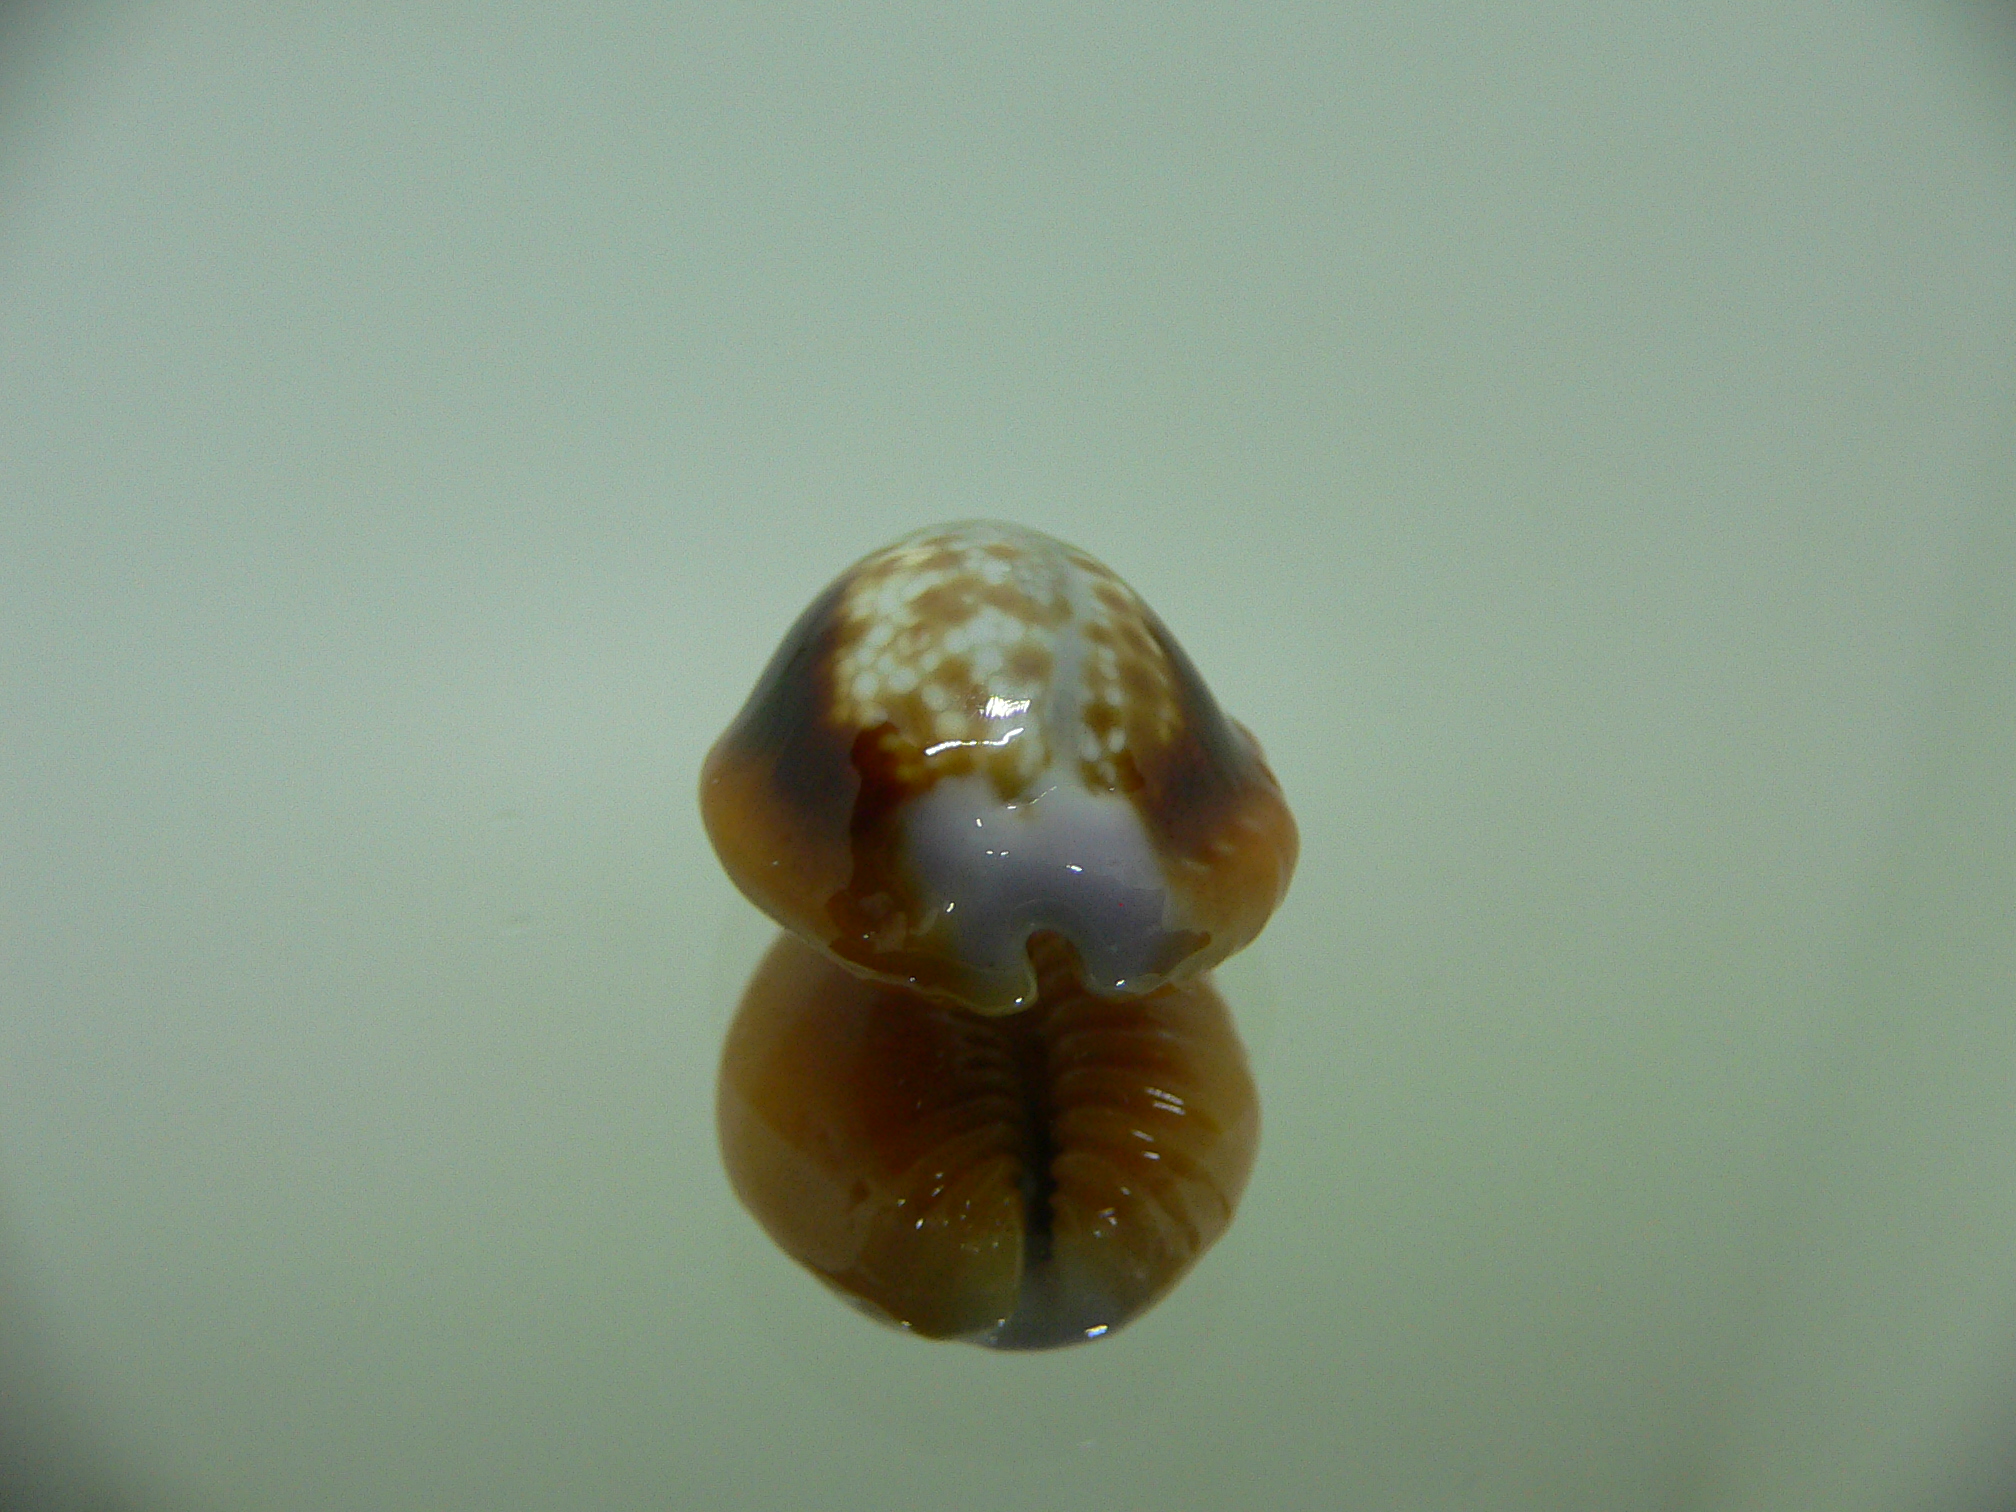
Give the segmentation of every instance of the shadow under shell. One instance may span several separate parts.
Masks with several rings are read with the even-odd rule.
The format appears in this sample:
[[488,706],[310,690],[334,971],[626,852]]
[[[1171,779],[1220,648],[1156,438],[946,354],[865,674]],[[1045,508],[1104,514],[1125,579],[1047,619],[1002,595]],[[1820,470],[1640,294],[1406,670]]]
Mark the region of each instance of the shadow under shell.
[[1031,941],[1042,990],[1035,1006],[994,1018],[852,976],[788,932],[777,939],[747,986],[724,1049],[716,1114],[723,1159],[738,1196],[783,1250],[864,1310],[914,1333],[1005,1348],[1044,1348],[1096,1338],[1123,1324],[1162,1297],[1228,1226],[1258,1148],[1258,1098],[1227,1008],[1206,979],[1130,999],[1097,998],[1077,984],[1069,951],[1051,936]]

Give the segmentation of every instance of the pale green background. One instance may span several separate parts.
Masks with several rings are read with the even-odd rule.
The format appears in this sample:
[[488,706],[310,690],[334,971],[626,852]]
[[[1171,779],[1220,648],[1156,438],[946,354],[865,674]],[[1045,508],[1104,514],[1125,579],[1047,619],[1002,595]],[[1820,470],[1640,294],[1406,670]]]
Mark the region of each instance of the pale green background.
[[[149,1508],[1602,1509],[1991,1508],[2016,1485],[2016,62],[2003,15],[1915,4],[1533,5],[370,6],[47,7],[6,20],[0,121],[0,1468],[26,1504]],[[765,937],[707,853],[691,797],[698,760],[800,604],[851,558],[922,522],[981,513],[1021,520],[1092,549],[1140,588],[1275,759],[1305,836],[1294,894],[1234,983],[1264,1092],[1265,1149],[1238,1224],[1187,1286],[1130,1332],[1095,1348],[1025,1359],[915,1343],[850,1315],[771,1250],[729,1198],[710,1139],[713,1059],[735,989]]]

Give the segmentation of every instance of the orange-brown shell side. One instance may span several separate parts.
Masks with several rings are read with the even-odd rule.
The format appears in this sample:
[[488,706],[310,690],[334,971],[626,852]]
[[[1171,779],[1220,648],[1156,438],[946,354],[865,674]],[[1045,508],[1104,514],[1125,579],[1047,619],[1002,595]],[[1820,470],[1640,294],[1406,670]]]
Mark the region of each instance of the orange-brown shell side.
[[786,927],[823,942],[832,932],[826,904],[848,881],[853,869],[852,821],[861,784],[850,752],[854,733],[834,725],[828,688],[835,627],[833,610],[847,584],[842,578],[815,599],[785,636],[735,720],[712,748],[703,766],[700,792],[703,823],[731,880],[757,905]]
[[1167,877],[1189,915],[1212,933],[1212,943],[1192,962],[1192,969],[1207,969],[1255,939],[1287,892],[1299,854],[1299,833],[1280,787],[1256,739],[1244,726],[1224,715],[1183,650],[1150,611],[1144,611],[1174,683],[1180,716],[1171,738],[1140,757],[1141,788],[1133,795],[1162,851]]

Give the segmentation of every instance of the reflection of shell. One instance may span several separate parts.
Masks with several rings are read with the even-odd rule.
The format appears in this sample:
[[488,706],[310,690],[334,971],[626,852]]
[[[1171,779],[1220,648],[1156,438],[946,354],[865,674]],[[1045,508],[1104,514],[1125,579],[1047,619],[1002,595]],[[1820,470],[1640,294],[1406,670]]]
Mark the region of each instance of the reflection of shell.
[[735,882],[768,913],[854,969],[995,1013],[1029,1005],[1036,985],[1025,955],[1030,935],[1052,930],[1076,947],[1089,985],[1108,994],[1140,993],[1208,967],[1253,939],[1285,890],[1297,848],[1293,822],[1252,737],[1226,718],[1161,622],[1113,573],[1077,549],[1015,526],[979,522],[924,529],[852,567],[800,617],[704,769],[701,801],[711,836]]
[[1067,948],[1040,936],[1044,992],[1031,1011],[991,1018],[851,976],[788,934],[774,946],[747,990],[724,1052],[718,1112],[723,1157],[739,1195],[784,1250],[868,1310],[929,1337],[962,1337],[1002,1347],[1044,1347],[1101,1335],[1140,1311],[1171,1287],[1226,1226],[1252,1163],[1259,1125],[1256,1095],[1223,1002],[1201,981],[1124,1002],[1091,996],[1073,983]]

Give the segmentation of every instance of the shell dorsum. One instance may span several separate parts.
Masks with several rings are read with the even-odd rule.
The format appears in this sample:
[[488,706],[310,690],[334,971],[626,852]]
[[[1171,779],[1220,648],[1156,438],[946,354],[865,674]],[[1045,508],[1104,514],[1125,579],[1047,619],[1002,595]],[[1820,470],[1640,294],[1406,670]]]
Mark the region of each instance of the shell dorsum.
[[1112,571],[1076,548],[1014,525],[975,521],[923,529],[860,561],[826,589],[793,626],[702,771],[702,814],[727,871],[758,907],[854,972],[996,1014],[1034,1002],[1037,983],[1027,944],[1038,933],[1061,938],[1094,993],[1137,996],[1211,966],[1255,937],[1287,887],[1298,844],[1292,818],[1252,736],[1225,716],[1162,622]]

